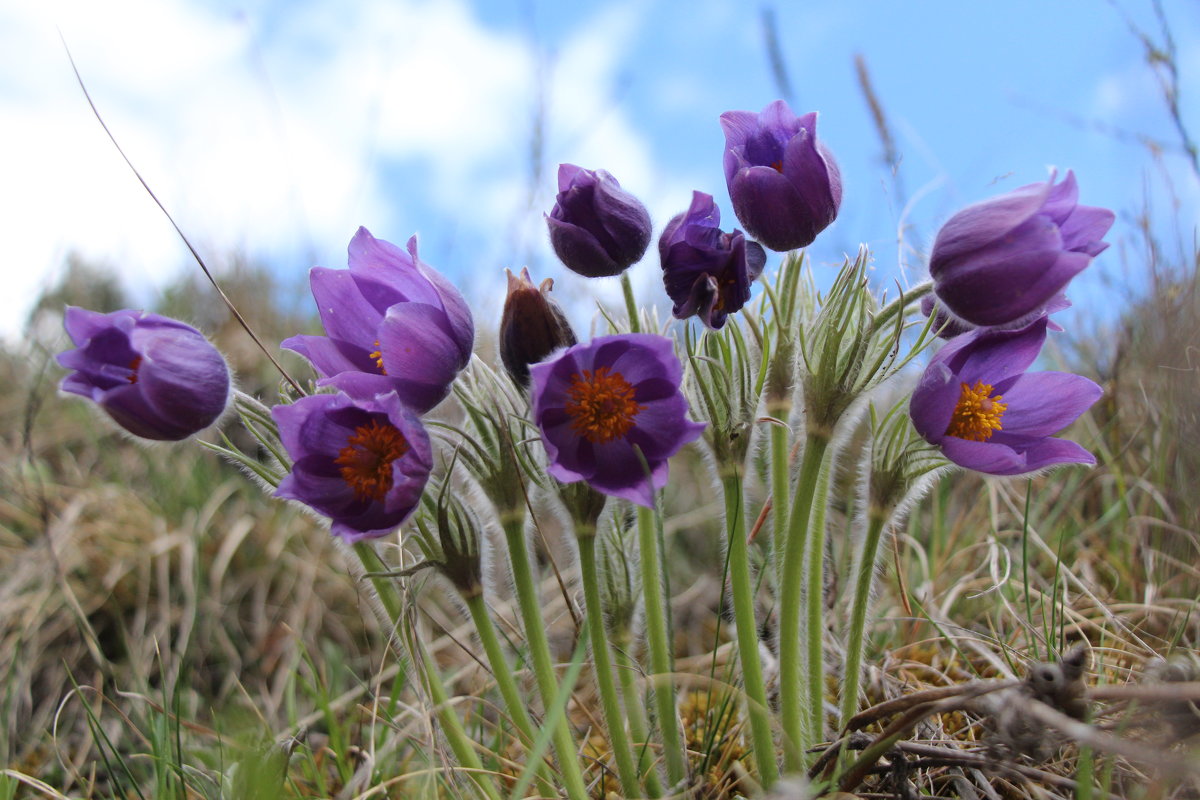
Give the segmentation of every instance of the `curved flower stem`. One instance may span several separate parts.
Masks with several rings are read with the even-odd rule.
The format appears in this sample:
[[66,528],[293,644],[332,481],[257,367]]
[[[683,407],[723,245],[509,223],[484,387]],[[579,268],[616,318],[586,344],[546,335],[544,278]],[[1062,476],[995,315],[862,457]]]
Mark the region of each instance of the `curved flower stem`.
[[632,636],[625,636],[622,641],[615,642],[614,650],[616,661],[616,667],[632,741],[631,745],[636,746],[638,757],[637,769],[642,778],[647,798],[660,798],[662,791],[651,757],[652,752],[648,746],[648,726],[643,707],[643,693],[636,679],[638,667],[626,650],[632,641]]
[[[526,748],[531,747],[536,737],[532,721],[527,708],[527,703],[523,699],[507,658],[495,629],[482,594],[462,595],[479,637],[506,708]],[[548,797],[556,796],[556,790],[546,776],[546,769],[541,767],[538,771],[539,793]]]
[[783,732],[789,741],[785,745],[785,768],[789,773],[804,770],[804,754],[811,745],[810,732],[802,710],[806,699],[801,675],[800,618],[803,594],[803,562],[810,514],[829,441],[828,436],[810,432],[807,437],[785,540],[779,593],[780,627],[778,635],[780,668],[780,699]]
[[628,270],[624,270],[621,274],[620,280],[623,292],[631,332],[636,333],[640,332],[640,325],[637,306],[630,278],[628,276]]
[[587,622],[592,646],[593,670],[600,696],[623,794],[627,797],[634,797],[640,792],[632,750],[626,733],[624,716],[614,680],[598,579],[595,549],[595,530],[578,526],[577,535],[582,581],[584,589]]
[[730,575],[738,645],[748,714],[750,720],[756,761],[762,786],[768,789],[778,780],[778,770],[759,653],[758,630],[754,607],[754,585],[750,572],[745,524],[744,499],[741,480],[736,471],[730,471],[722,476],[725,505]]
[[807,705],[810,716],[809,730],[814,743],[824,740],[824,699],[825,695],[823,637],[824,584],[827,499],[832,466],[828,459],[823,459],[812,497],[812,510],[806,540],[806,561],[807,571],[806,586],[807,616],[805,628],[807,639],[807,678],[808,682]]
[[844,727],[857,712],[860,691],[862,658],[866,642],[865,632],[865,622],[875,575],[875,564],[878,547],[887,519],[887,514],[873,508],[868,514],[867,531],[859,557],[847,643],[847,650],[840,710],[840,724]]
[[663,595],[656,515],[654,509],[638,506],[638,526],[646,625],[652,673],[655,677],[654,689],[669,783],[675,788],[685,780],[687,770],[675,699],[672,658],[667,632],[665,601]]
[[[502,515],[501,521],[505,534],[519,607],[522,616],[533,669],[544,705],[547,709],[554,701],[558,688],[545,629],[541,615],[541,609],[530,563],[530,558],[524,535],[524,516],[519,512],[511,512]],[[578,753],[565,717],[561,723],[555,726],[554,742],[566,790],[571,800],[587,800],[588,796],[580,767]]]

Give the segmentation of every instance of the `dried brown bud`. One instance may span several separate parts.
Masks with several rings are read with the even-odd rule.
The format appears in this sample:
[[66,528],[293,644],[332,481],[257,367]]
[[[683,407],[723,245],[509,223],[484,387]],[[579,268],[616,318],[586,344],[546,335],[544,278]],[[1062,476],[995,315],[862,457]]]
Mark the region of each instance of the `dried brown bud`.
[[537,287],[531,282],[528,269],[523,268],[520,277],[507,270],[508,290],[500,325],[499,344],[501,360],[506,370],[518,386],[527,387],[529,383],[529,365],[543,360],[555,350],[575,344],[577,340],[562,310],[548,295],[553,285],[552,279],[547,278]]

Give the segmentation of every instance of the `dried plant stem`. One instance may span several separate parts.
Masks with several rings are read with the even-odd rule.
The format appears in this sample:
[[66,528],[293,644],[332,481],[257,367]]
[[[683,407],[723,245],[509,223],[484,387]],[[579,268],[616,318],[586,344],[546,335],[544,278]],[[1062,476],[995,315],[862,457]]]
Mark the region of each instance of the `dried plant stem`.
[[[502,519],[518,603],[524,626],[533,669],[544,707],[548,709],[556,697],[558,686],[555,676],[540,604],[530,562],[530,556],[524,535],[524,516],[519,511],[503,515]],[[587,793],[575,744],[565,717],[555,728],[553,738],[566,791],[571,800],[587,800]]]
[[728,472],[722,479],[724,493],[728,542],[729,566],[738,645],[747,708],[761,784],[765,787],[771,787],[779,778],[766,693],[759,654],[758,629],[754,608],[755,594],[749,564],[741,477],[735,472]]
[[593,670],[607,725],[612,752],[616,761],[618,777],[625,797],[635,797],[639,792],[639,784],[632,751],[626,731],[624,716],[614,680],[598,576],[595,549],[596,537],[595,530],[580,526],[576,529],[582,581],[584,589],[587,622],[592,646]]
[[865,623],[875,576],[875,567],[878,548],[887,520],[887,513],[873,509],[867,516],[867,531],[860,553],[852,603],[840,712],[840,723],[843,729],[857,712],[861,685],[862,660],[866,642]]
[[[800,630],[800,615],[802,604],[804,553],[809,531],[809,519],[829,441],[828,437],[810,433],[806,441],[793,503],[789,517],[780,575],[779,601],[780,615],[779,643],[781,716],[784,734],[790,740],[785,748],[785,768],[789,773],[804,770],[804,754],[819,733],[809,730],[811,715],[807,720],[803,710],[806,702],[820,702],[821,697],[807,698],[801,672],[802,664]],[[820,585],[809,589],[820,593]]]
[[666,606],[662,588],[661,557],[659,550],[655,510],[638,506],[638,526],[647,638],[649,648],[652,674],[656,676],[654,688],[668,777],[671,787],[679,786],[686,778],[686,764],[675,699],[671,650],[667,632]]

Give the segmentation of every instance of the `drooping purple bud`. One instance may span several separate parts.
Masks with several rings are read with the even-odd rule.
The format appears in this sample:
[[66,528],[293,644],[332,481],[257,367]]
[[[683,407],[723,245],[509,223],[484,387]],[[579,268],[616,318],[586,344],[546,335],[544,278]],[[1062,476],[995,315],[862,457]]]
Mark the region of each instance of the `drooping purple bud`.
[[90,398],[124,429],[141,438],[165,441],[180,441],[213,424],[225,409],[230,392],[230,375],[225,359],[197,329],[173,319],[142,311],[122,310],[106,314],[69,306],[65,313],[65,329],[77,348],[57,355],[58,364],[74,371],[60,382],[61,390]]
[[785,101],[779,100],[767,105],[761,113],[742,111],[725,112],[720,119],[726,138],[724,167],[729,193],[736,215],[748,233],[770,249],[781,252],[807,246],[836,218],[842,197],[842,183],[839,169],[830,152],[816,137],[816,112],[796,117]]
[[622,189],[614,177],[604,170],[589,170],[570,164],[560,164],[558,176],[558,192],[554,208],[546,217],[552,246],[559,259],[571,270],[586,277],[616,276],[642,258],[650,242],[652,226],[648,211],[633,195]]
[[519,387],[529,386],[529,365],[542,361],[557,349],[574,345],[577,341],[574,332],[560,307],[549,296],[554,281],[548,277],[537,287],[531,282],[528,269],[524,268],[519,277],[507,270],[508,290],[501,321],[499,339],[500,356],[505,369]]

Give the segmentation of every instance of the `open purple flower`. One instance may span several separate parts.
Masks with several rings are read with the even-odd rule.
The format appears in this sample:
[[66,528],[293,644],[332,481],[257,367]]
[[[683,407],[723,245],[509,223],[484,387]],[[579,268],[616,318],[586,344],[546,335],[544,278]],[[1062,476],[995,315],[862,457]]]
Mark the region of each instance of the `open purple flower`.
[[726,137],[724,168],[730,197],[738,218],[748,233],[773,250],[785,251],[807,246],[836,218],[842,197],[842,183],[839,169],[830,152],[816,137],[816,112],[796,117],[785,101],[778,100],[765,107],[762,112],[732,111],[723,113],[719,118]]
[[737,311],[750,299],[751,285],[763,269],[766,258],[764,249],[755,242],[748,242],[740,230],[725,233],[720,230],[720,213],[711,195],[695,190],[689,211],[672,218],[664,230],[658,244],[665,288],[674,303],[673,315],[681,320],[696,314],[707,327],[716,330],[723,326],[729,313]]
[[625,334],[602,337],[569,348],[553,360],[531,366],[534,419],[549,457],[548,473],[566,484],[582,480],[598,491],[648,507],[653,505],[653,493],[667,483],[669,457],[700,435],[705,425],[687,420],[688,403],[679,390],[683,372],[669,339],[652,334]]
[[1077,205],[1078,190],[1073,172],[1068,171],[1064,181],[1055,186],[1053,173],[1047,182],[1032,184],[966,208],[953,215],[938,232],[928,265],[938,299],[952,314],[975,326],[1017,326],[1043,313],[1048,305],[1061,295],[1069,281],[1109,245],[1101,240],[1114,222],[1114,214],[1107,209]]
[[338,270],[315,267],[310,272],[310,285],[327,336],[298,335],[285,340],[281,345],[307,358],[322,376],[321,385],[333,385],[355,398],[368,398],[394,391],[405,404],[422,414],[444,400],[457,373],[470,361],[475,328],[465,299],[445,278],[418,258],[416,236],[408,240],[407,253],[389,242],[375,239],[364,227],[359,229],[349,244],[349,270]]
[[995,475],[1018,475],[1065,463],[1095,464],[1094,456],[1076,443],[1050,437],[1070,425],[1102,395],[1101,387],[1081,376],[1056,372],[1026,372],[1041,350],[1047,331],[1047,318],[1041,317],[1020,330],[979,329],[955,338],[935,354],[912,395],[909,411],[916,429],[927,441],[939,447],[945,456],[964,468]]
[[558,192],[555,205],[546,219],[553,249],[560,260],[571,270],[586,277],[616,276],[642,258],[650,242],[652,226],[648,211],[640,201],[622,188],[613,176],[602,170],[589,170],[570,164],[561,164],[558,173]]
[[59,364],[74,371],[61,381],[61,390],[90,398],[124,429],[144,439],[171,441],[182,440],[213,424],[225,409],[230,391],[230,373],[224,358],[198,330],[181,322],[152,313],[129,310],[101,313],[75,307],[65,309],[65,329],[77,348],[57,355]]
[[277,497],[299,501],[332,520],[331,532],[348,542],[384,536],[407,519],[419,502],[433,464],[430,439],[416,414],[404,405],[397,393],[393,392],[368,400],[356,400],[344,393],[312,395],[272,409],[272,415],[279,427],[281,440],[294,466],[275,491]]

